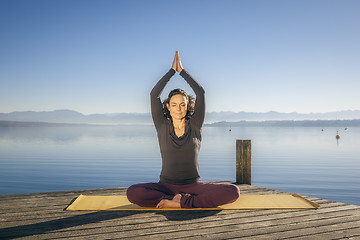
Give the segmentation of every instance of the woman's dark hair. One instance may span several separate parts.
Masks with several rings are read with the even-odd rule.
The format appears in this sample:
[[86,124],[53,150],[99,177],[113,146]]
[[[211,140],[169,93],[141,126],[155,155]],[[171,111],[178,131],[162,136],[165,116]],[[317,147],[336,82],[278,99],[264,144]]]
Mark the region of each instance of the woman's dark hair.
[[190,119],[194,111],[195,99],[190,95],[189,95],[183,90],[179,88],[171,91],[170,92],[168,96],[168,98],[163,101],[163,111],[165,116],[169,119],[171,119],[170,113],[166,106],[170,101],[171,97],[175,95],[180,95],[178,94],[185,96],[188,102],[187,107],[187,112],[185,118],[186,119]]

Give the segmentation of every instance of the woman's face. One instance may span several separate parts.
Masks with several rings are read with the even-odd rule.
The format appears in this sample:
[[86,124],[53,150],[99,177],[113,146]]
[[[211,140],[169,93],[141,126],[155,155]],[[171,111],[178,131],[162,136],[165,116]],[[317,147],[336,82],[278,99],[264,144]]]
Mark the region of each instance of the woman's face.
[[181,120],[184,118],[185,118],[187,111],[187,106],[188,102],[185,96],[184,96],[180,94],[175,94],[177,95],[172,96],[168,104],[167,103],[167,108],[169,111],[172,118],[172,119]]

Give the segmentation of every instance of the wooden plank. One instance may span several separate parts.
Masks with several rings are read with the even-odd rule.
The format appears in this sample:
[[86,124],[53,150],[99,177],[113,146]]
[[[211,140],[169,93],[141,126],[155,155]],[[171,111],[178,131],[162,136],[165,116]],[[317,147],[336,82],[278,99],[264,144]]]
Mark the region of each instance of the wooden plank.
[[[316,210],[303,209],[273,210],[239,210],[217,211],[198,211],[181,213],[175,212],[73,212],[62,211],[72,199],[80,194],[109,195],[124,194],[127,188],[115,188],[111,189],[102,189],[48,193],[0,196],[0,204],[1,208],[0,217],[0,237],[7,238],[24,237],[28,239],[127,239],[175,239],[179,238],[196,239],[242,238],[255,239],[284,238],[298,238],[302,239],[310,236],[311,239],[331,238],[354,237],[360,226],[360,207],[312,197],[308,198],[322,206]],[[240,185],[241,194],[278,194],[284,192],[247,185]]]
[[[153,234],[160,235],[165,234],[168,236],[184,237],[188,238],[194,236],[204,236],[204,234],[210,234],[212,235],[226,232],[227,238],[230,232],[230,236],[238,232],[242,232],[241,237],[246,236],[246,231],[253,236],[254,231],[259,231],[259,229],[268,230],[269,227],[278,227],[282,225],[285,227],[293,220],[289,217],[283,217],[275,216],[270,214],[267,216],[262,215],[254,217],[249,216],[226,218],[222,218],[221,222],[212,220],[204,222],[199,222],[191,226],[185,226],[188,232],[184,233],[186,231],[181,231],[182,225],[172,226],[166,228],[162,225],[161,231],[158,227],[155,232],[151,230],[147,231],[144,229],[139,229],[137,236],[148,236]],[[307,215],[301,216],[301,214],[295,218],[296,224],[305,220],[312,219],[312,215]],[[265,225],[267,229],[263,228]],[[135,235],[127,237],[134,237]],[[280,215],[283,213],[279,213]],[[317,218],[314,219],[318,220]]]

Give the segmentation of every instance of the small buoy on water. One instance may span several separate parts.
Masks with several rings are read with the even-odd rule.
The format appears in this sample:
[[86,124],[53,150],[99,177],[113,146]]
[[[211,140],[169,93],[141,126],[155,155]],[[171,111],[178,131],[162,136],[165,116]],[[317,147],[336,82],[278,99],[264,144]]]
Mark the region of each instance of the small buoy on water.
[[230,127],[229,132],[231,132],[232,131]]
[[346,130],[348,130],[347,126],[345,129]]
[[337,132],[336,139],[340,139],[340,137],[338,133],[338,130]]

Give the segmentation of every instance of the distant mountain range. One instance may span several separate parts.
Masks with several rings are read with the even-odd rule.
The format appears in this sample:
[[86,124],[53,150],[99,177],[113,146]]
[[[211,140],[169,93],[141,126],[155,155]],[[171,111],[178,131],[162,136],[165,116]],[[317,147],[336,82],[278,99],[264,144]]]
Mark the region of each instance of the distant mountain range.
[[61,123],[76,123],[99,124],[126,124],[130,123],[143,124],[148,124],[152,123],[152,120],[150,114],[142,113],[129,113],[107,114],[95,114],[85,115],[81,113],[75,111],[69,110],[57,110],[53,111],[44,111],[40,112],[30,111],[20,112],[4,113],[0,113],[0,120],[11,121],[34,122]]
[[207,113],[206,120],[204,121],[212,123],[223,121],[231,122],[246,121],[272,121],[295,120],[347,120],[360,119],[360,110],[348,110],[346,111],[341,111],[322,113],[313,113],[305,114],[293,112],[291,113],[284,113],[273,111],[263,113],[253,112],[237,112],[239,113],[231,112],[211,112]]
[[[103,114],[91,114],[87,115],[71,110],[56,110],[54,111],[45,111],[39,112],[31,111],[4,113],[0,113],[0,121],[32,122],[62,123],[89,124],[152,124],[151,113],[125,113]],[[263,113],[249,112],[207,112],[205,120],[206,123],[231,122],[256,121],[289,121],[297,120],[295,121],[310,120],[347,120],[360,119],[360,110],[355,110],[353,111],[349,110],[347,111],[342,111],[323,113],[315,113],[303,114],[294,112],[292,113],[283,113],[272,111]]]
[[[223,121],[210,124],[207,124],[207,126],[212,127],[226,127],[230,128],[235,127],[318,127],[322,128],[327,127],[356,127],[360,126],[360,119],[354,119],[352,120],[285,120],[263,121],[245,121],[229,122]],[[1,121],[0,124],[1,126]]]

